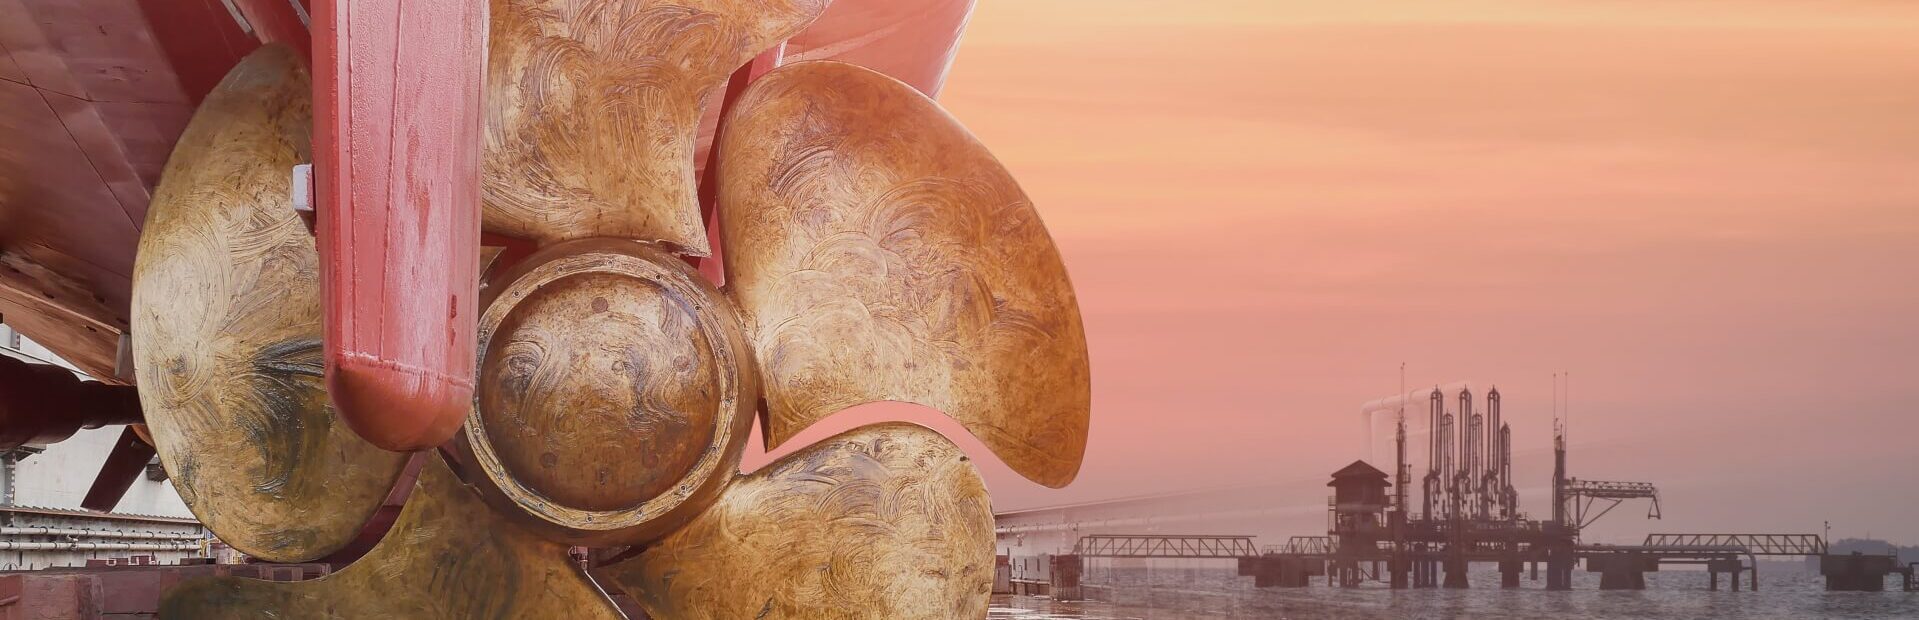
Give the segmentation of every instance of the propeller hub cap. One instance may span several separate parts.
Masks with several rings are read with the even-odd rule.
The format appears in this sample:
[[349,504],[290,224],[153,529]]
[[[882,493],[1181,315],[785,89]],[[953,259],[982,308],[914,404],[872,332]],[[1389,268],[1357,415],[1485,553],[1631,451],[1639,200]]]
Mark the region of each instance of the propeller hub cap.
[[623,240],[599,239],[562,243],[541,251],[507,273],[479,320],[481,356],[474,410],[462,435],[462,469],[483,493],[534,518],[540,529],[559,532],[562,539],[634,542],[662,529],[662,523],[703,504],[737,463],[758,390],[747,368],[741,325],[730,304],[681,260],[650,246]]

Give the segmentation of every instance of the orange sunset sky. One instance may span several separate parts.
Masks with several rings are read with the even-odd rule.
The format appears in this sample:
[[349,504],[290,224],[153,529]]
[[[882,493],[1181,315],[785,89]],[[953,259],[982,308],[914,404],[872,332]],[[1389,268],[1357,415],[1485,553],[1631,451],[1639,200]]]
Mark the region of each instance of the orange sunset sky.
[[[1596,533],[1628,538],[1648,531],[1808,531],[1830,518],[1834,534],[1919,542],[1919,167],[1919,2],[1538,1],[1326,3],[1265,0],[981,0],[941,99],[1016,173],[1060,245],[1077,289],[1094,364],[1092,439],[1079,481],[1059,492],[1025,482],[994,462],[984,464],[999,510],[1233,484],[1316,479],[1364,453],[1355,416],[1360,403],[1395,391],[1401,361],[1413,386],[1460,379],[1499,385],[1520,453],[1549,450],[1552,372],[1572,373],[1572,474],[1586,478],[1653,481],[1661,486],[1667,519],[1610,518]],[[1520,483],[1543,486],[1551,470],[1521,463]],[[1538,515],[1549,509],[1536,493],[1522,507]]]

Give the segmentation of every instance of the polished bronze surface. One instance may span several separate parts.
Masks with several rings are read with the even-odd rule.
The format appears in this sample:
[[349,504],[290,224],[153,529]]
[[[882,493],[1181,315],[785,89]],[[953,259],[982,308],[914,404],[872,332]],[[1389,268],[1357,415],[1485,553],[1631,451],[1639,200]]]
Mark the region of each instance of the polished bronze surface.
[[556,244],[533,255],[499,278],[499,288],[489,288],[480,322],[480,388],[465,430],[457,442],[462,474],[505,511],[524,517],[532,528],[566,541],[629,544],[658,536],[708,504],[741,457],[758,389],[743,332],[731,304],[679,259],[652,245],[617,239],[593,239]]
[[337,421],[322,390],[319,290],[315,244],[289,203],[291,167],[308,159],[310,81],[289,49],[271,45],[248,56],[208,96],[180,140],[154,196],[135,263],[133,341],[140,398],[157,450],[183,500],[223,541],[251,555],[274,561],[297,561],[320,557],[348,543],[385,497],[407,458],[369,445]]
[[[777,65],[812,60],[835,60],[870,68],[905,82],[936,99],[958,52],[960,38],[977,2],[973,0],[834,0],[808,27],[785,42]],[[722,105],[710,106],[701,124],[695,163],[703,176],[718,126]]]
[[633,559],[608,567],[601,573],[636,598],[649,615],[662,620],[756,618],[980,618],[985,616],[993,572],[993,520],[990,502],[976,468],[955,445],[931,430],[908,424],[896,423],[862,427],[813,445],[733,483],[711,509]]
[[596,510],[624,509],[659,494],[690,470],[712,438],[719,396],[710,346],[685,301],[657,284],[616,274],[590,272],[561,278],[538,289],[510,310],[491,340],[487,354],[496,361],[482,368],[479,411],[507,469],[534,490],[560,503]]
[[487,78],[485,151],[483,161],[484,222],[489,231],[547,242],[601,236],[660,242],[692,255],[705,255],[709,250],[695,194],[694,151],[700,121],[713,89],[748,59],[800,31],[824,9],[826,0],[493,0]]
[[604,593],[570,562],[565,545],[551,542],[518,528],[491,511],[449,472],[443,461],[434,455],[421,473],[418,485],[391,531],[372,551],[343,570],[316,580],[285,583],[230,577],[201,579],[183,583],[165,594],[160,616],[164,618],[397,618],[420,619],[519,618],[623,618]]
[[987,149],[933,102],[910,87],[873,71],[834,62],[804,62],[781,68],[760,79],[741,99],[722,137],[719,196],[729,289],[745,315],[766,385],[768,444],[775,447],[824,416],[867,401],[894,400],[924,404],[950,414],[1024,476],[1050,486],[1064,486],[1077,474],[1086,441],[1090,392],[1086,345],[1075,296],[1057,250],[1025,194]]

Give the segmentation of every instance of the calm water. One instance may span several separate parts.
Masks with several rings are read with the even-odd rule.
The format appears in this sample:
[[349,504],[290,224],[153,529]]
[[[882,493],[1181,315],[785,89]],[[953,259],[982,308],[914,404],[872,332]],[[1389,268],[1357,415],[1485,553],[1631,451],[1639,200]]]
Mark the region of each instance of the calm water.
[[1473,575],[1474,590],[1392,590],[1378,583],[1355,589],[1328,588],[1321,581],[1305,589],[1253,588],[1251,577],[1238,577],[1232,568],[1089,568],[1087,595],[1096,600],[1069,603],[1034,597],[995,597],[990,617],[994,620],[1076,619],[1087,620],[1222,618],[1513,618],[1518,619],[1705,618],[1919,618],[1919,592],[1902,592],[1896,576],[1888,580],[1890,591],[1874,593],[1827,593],[1818,575],[1761,572],[1761,591],[1724,591],[1707,590],[1706,572],[1672,570],[1648,574],[1646,591],[1597,591],[1598,575],[1576,571],[1574,591],[1545,592],[1543,582],[1523,581],[1520,590],[1500,590],[1497,573],[1489,566]]

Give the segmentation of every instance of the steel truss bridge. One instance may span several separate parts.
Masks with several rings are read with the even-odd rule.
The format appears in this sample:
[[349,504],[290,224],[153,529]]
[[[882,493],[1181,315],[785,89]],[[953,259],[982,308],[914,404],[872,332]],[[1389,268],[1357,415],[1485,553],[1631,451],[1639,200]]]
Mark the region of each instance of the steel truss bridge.
[[1285,545],[1267,545],[1261,550],[1267,554],[1314,555],[1331,555],[1337,551],[1337,543],[1331,536],[1292,536]]
[[1645,548],[1665,550],[1730,549],[1749,555],[1789,555],[1810,556],[1825,555],[1828,551],[1827,543],[1819,535],[1809,534],[1662,534],[1657,533],[1648,535],[1642,544]]
[[1261,552],[1255,547],[1252,536],[1204,535],[1179,536],[1119,535],[1090,535],[1079,538],[1072,553],[1081,557],[1126,558],[1150,558],[1229,559],[1258,556]]

